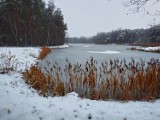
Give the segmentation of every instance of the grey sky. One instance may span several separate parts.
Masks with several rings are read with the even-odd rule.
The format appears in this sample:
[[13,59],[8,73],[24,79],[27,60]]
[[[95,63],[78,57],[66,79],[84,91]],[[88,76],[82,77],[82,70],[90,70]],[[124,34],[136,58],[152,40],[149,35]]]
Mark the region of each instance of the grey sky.
[[[56,7],[60,8],[61,9],[64,16],[64,19],[67,24],[68,28],[68,35],[71,37],[87,36],[88,37],[94,35],[98,32],[107,32],[121,28],[123,29],[126,28],[132,29],[139,28],[147,28],[153,21],[153,17],[145,15],[142,13],[131,14],[127,15],[128,11],[128,9],[124,7],[122,1],[127,1],[125,0],[111,0],[109,3],[108,0],[54,0],[55,2]],[[47,1],[49,0],[44,0]],[[151,9],[153,8],[148,8]]]

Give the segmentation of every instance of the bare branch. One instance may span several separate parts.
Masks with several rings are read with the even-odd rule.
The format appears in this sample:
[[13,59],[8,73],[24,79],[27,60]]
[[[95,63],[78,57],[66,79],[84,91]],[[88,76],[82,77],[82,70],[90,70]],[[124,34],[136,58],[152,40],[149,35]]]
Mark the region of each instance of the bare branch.
[[160,0],[128,0],[128,1],[124,3],[124,7],[125,6],[132,9],[130,11],[134,12],[138,12],[142,10],[142,9],[145,10],[145,5],[149,3],[150,2],[152,2],[152,5],[154,5],[158,3],[159,1],[160,3]]

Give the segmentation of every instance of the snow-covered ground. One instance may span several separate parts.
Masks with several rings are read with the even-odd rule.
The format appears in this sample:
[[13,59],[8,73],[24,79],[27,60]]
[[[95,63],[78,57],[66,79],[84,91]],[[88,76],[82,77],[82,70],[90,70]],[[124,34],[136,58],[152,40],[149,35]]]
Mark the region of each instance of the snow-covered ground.
[[[39,96],[37,92],[28,85],[25,82],[21,73],[17,71],[6,74],[0,74],[0,120],[89,120],[87,119],[96,120],[160,120],[160,99],[153,102],[149,102],[131,101],[127,102],[113,101],[99,101],[84,99],[79,98],[77,94],[73,92],[63,97],[49,97],[47,98]],[[6,51],[10,51],[12,55],[15,55],[15,59],[17,59],[24,64],[29,61],[28,67],[29,66],[36,63],[35,62],[41,48],[14,48],[9,47],[5,48],[0,48],[0,53],[9,53]],[[18,69],[23,69],[26,67],[22,66]]]
[[[40,50],[40,48],[24,47],[1,47],[0,50],[0,57],[3,54],[7,55],[6,56],[6,58],[12,56],[13,56],[11,62],[11,66],[13,63],[14,61],[15,63],[16,58],[18,63],[17,67],[18,65],[17,71],[23,70],[22,71],[28,68],[37,61],[37,58],[39,54]],[[4,62],[2,58],[0,58],[0,59],[1,64],[0,62],[1,65],[3,61]]]

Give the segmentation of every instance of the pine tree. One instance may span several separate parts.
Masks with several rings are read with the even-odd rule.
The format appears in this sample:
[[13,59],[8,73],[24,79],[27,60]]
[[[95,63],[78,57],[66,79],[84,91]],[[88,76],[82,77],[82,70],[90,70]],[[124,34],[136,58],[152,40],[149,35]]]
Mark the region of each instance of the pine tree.
[[56,8],[54,4],[54,2],[49,2],[48,8],[42,0],[1,0],[0,3],[0,45],[29,46],[41,45],[39,46],[48,45],[55,45],[62,44],[66,41],[64,41],[66,33],[67,27],[65,23],[64,25],[64,21],[62,13],[59,8],[56,11]]

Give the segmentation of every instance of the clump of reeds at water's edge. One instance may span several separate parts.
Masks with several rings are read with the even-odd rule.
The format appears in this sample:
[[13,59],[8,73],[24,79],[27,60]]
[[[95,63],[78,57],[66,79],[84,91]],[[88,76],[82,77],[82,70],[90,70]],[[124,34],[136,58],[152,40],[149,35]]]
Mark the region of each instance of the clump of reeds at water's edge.
[[47,47],[42,47],[41,50],[40,54],[38,58],[38,59],[42,60],[43,59],[51,52],[51,48]]
[[47,67],[41,68],[37,66],[33,66],[28,70],[26,70],[23,74],[26,81],[29,84],[34,88],[38,90],[42,95],[46,96],[50,95],[51,96],[62,96],[73,91],[78,93],[79,97],[92,99],[97,100],[106,100],[110,99],[117,100],[152,100],[160,98],[160,63],[159,59],[152,59],[147,62],[140,60],[140,62],[136,62],[133,58],[128,64],[125,59],[121,61],[119,59],[107,61],[103,62],[99,68],[97,65],[97,61],[92,58],[88,61],[87,61],[85,65],[78,64],[73,64],[66,60],[66,65],[63,70],[59,67],[57,63],[53,64],[47,62]]

